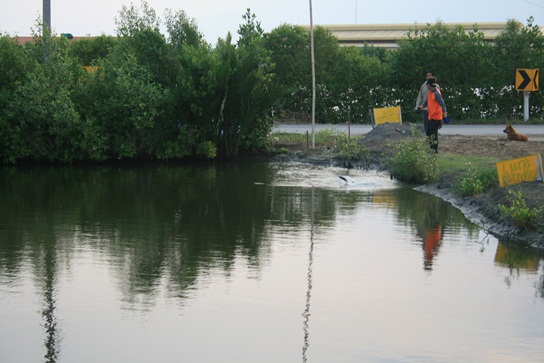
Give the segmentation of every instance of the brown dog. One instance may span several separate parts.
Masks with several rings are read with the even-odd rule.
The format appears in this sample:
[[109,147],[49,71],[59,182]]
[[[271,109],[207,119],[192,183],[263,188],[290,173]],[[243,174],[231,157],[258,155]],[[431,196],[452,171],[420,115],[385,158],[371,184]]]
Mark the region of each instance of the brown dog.
[[502,131],[507,134],[507,136],[506,140],[523,141],[528,141],[528,136],[521,134],[517,133],[514,128],[510,125],[506,125],[506,128]]

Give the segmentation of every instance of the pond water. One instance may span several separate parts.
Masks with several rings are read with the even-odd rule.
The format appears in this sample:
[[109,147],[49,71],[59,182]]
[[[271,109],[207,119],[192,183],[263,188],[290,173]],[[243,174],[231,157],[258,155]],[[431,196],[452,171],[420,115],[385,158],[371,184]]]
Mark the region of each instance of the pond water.
[[0,169],[0,362],[226,362],[230,363],[281,362],[544,362],[544,253],[498,239],[466,220],[460,212],[438,198],[415,191],[375,172],[293,164],[257,163],[229,163],[225,164],[119,167]]

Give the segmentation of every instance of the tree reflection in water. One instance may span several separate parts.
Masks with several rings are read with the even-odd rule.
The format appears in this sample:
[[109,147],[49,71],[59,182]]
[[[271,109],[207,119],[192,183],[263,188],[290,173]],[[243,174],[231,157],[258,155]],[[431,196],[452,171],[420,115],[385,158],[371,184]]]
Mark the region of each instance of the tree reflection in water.
[[[14,342],[31,322],[38,339],[36,343],[20,342],[36,359],[25,360],[55,362],[74,354],[93,341],[80,341],[71,345],[66,338],[74,339],[73,328],[86,329],[70,322],[81,319],[62,281],[73,276],[94,281],[86,269],[75,264],[81,257],[106,268],[113,281],[101,281],[99,275],[95,282],[111,284],[119,297],[110,303],[107,295],[99,296],[99,302],[120,305],[123,311],[159,311],[172,307],[183,310],[197,301],[196,293],[213,282],[208,276],[222,270],[232,283],[240,257],[249,263],[254,271],[260,272],[264,260],[272,267],[273,250],[280,242],[300,257],[298,239],[284,243],[285,230],[310,231],[309,249],[304,251],[307,267],[304,271],[306,296],[302,315],[303,329],[302,361],[307,363],[310,353],[309,325],[313,282],[313,268],[326,269],[327,265],[314,265],[314,237],[327,243],[328,235],[314,235],[314,229],[324,227],[335,233],[347,221],[358,220],[358,213],[368,207],[375,208],[392,219],[403,233],[396,243],[399,250],[415,251],[416,268],[420,270],[421,259],[426,274],[433,273],[439,279],[443,270],[441,262],[456,262],[456,252],[470,255],[473,244],[481,239],[480,228],[466,220],[459,211],[437,198],[405,188],[364,192],[317,187],[278,187],[274,185],[276,169],[259,164],[235,165],[230,164],[115,168],[6,170],[0,179],[0,221],[0,281],[8,281],[8,290],[30,270],[40,300],[37,321],[31,320],[37,312],[25,310],[2,326],[6,331],[11,328]],[[492,277],[483,276],[493,282],[498,271],[506,274],[504,281],[515,288],[516,279],[531,275],[531,295],[544,296],[544,269],[542,253],[499,240]],[[317,355],[329,348],[321,346],[315,316],[312,322],[312,350]],[[356,248],[386,248],[393,245],[369,241],[373,245]],[[343,233],[354,233],[360,226],[350,226]],[[300,322],[295,321],[294,334],[300,334]],[[496,245],[481,242],[482,251]],[[87,314],[100,313],[102,306],[93,305],[96,309]],[[303,302],[294,300],[295,314]],[[118,325],[122,329],[129,325],[123,320]],[[8,347],[17,355],[18,346]],[[524,278],[517,286],[523,289]],[[163,331],[167,332],[170,326],[165,324]],[[88,293],[94,291],[89,287],[83,292]],[[317,314],[314,301],[312,314]]]
[[55,247],[55,243],[51,243],[46,247],[44,263],[45,261],[45,280],[43,285],[44,301],[44,307],[42,311],[42,316],[44,320],[45,342],[46,353],[44,357],[46,363],[54,363],[58,360],[60,349],[59,341],[60,341],[57,323],[56,311],[55,288],[55,281],[57,266]]

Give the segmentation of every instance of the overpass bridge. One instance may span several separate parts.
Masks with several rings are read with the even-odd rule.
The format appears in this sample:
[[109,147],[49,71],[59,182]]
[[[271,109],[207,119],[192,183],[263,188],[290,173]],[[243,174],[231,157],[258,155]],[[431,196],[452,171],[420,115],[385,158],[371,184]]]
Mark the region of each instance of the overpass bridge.
[[[391,49],[395,49],[399,47],[398,40],[405,38],[408,32],[413,32],[416,30],[424,30],[429,24],[411,23],[413,24],[371,24],[333,25],[315,25],[325,28],[338,38],[340,45],[362,47],[366,45],[371,45],[375,47]],[[507,22],[484,22],[482,23],[443,23],[448,29],[453,29],[459,26],[463,27],[467,33],[473,31],[476,24],[479,32],[483,33],[483,36],[486,41],[493,42],[496,37],[507,27]],[[305,25],[304,28],[310,30],[310,25]]]

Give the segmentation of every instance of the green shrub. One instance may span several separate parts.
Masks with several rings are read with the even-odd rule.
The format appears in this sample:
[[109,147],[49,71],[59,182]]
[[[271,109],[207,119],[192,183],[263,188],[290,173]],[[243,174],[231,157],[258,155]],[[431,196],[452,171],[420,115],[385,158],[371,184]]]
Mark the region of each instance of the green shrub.
[[499,205],[502,216],[509,220],[513,221],[518,227],[527,229],[537,227],[537,222],[544,214],[544,207],[536,208],[530,208],[526,206],[525,200],[521,192],[515,193],[513,191],[509,191],[510,199],[510,206],[508,207],[502,204]]
[[486,168],[478,170],[472,167],[470,162],[468,165],[467,171],[465,175],[457,179],[457,180],[453,188],[454,192],[462,196],[473,196],[481,193],[490,186],[497,183],[498,178],[496,168]]
[[217,149],[215,145],[210,141],[204,141],[197,145],[196,152],[197,155],[200,155],[210,159],[214,159],[217,155]]
[[490,168],[485,168],[481,169],[478,173],[479,177],[483,184],[484,188],[484,190],[489,187],[493,185],[498,184],[498,175],[496,167],[488,167]]
[[[322,145],[324,147],[335,147],[340,139],[341,141],[344,136],[347,140],[347,137],[344,132],[333,128],[327,128],[316,132],[315,136],[315,140],[316,144]],[[309,137],[311,143],[311,134]]]
[[336,136],[335,141],[336,146],[334,150],[335,156],[343,160],[346,166],[351,166],[351,162],[358,161],[362,161],[368,164],[369,160],[369,151],[365,146],[358,142],[357,138],[348,138],[347,134],[342,133]]
[[430,148],[427,139],[420,137],[414,133],[411,139],[392,146],[393,150],[392,155],[388,158],[387,163],[392,176],[401,181],[422,184],[434,182],[438,179],[439,171],[437,161],[437,155]]

